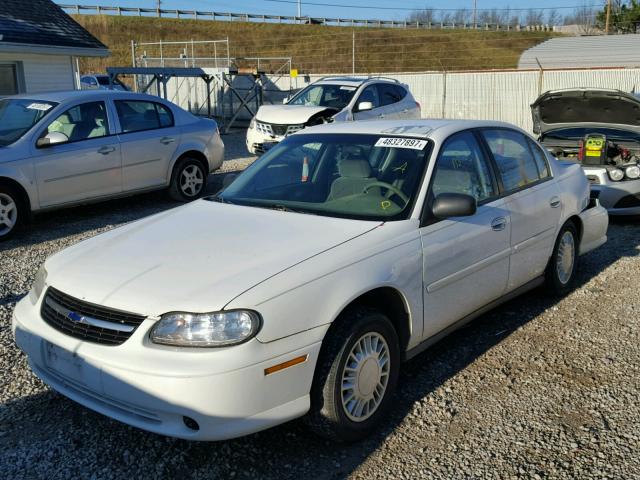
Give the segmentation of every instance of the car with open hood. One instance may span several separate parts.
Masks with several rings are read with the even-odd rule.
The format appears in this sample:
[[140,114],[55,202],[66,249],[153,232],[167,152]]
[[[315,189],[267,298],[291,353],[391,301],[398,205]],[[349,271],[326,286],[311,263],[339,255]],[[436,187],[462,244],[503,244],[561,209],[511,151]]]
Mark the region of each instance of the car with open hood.
[[419,119],[421,115],[420,105],[413,97],[408,86],[390,78],[378,77],[325,77],[313,83],[284,101],[283,105],[264,105],[259,108],[247,131],[246,141],[247,149],[254,154],[260,154],[289,135],[309,126],[338,121],[346,121],[380,119]]
[[607,212],[589,197],[589,185],[578,164],[557,161],[524,131],[502,122],[447,120],[411,121],[345,122],[313,127],[290,136],[264,154],[220,193],[120,227],[60,251],[44,262],[28,295],[15,306],[11,328],[36,375],[58,392],[94,410],[131,425],[160,434],[195,440],[226,439],[255,432],[301,416],[318,433],[339,440],[357,440],[373,432],[392,404],[401,362],[413,357],[450,332],[507,299],[543,284],[555,296],[571,291],[579,257],[606,242]]
[[550,91],[540,96],[531,106],[535,133],[539,135],[539,140],[557,159],[575,161],[581,165],[591,185],[592,195],[599,200],[611,215],[640,215],[640,98],[635,95],[617,90],[588,88]]

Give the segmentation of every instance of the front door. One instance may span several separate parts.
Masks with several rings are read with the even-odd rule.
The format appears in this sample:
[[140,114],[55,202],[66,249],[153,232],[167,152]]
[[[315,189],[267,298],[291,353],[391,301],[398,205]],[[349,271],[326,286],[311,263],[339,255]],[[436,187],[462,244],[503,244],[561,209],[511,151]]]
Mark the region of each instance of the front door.
[[45,207],[114,195],[122,192],[121,159],[120,146],[116,136],[110,135],[110,122],[104,102],[90,102],[74,106],[60,115],[48,125],[40,136],[44,136],[51,132],[60,132],[68,138],[67,142],[35,149],[34,154],[34,164],[38,188],[40,206]]
[[[371,84],[365,88],[359,96],[355,103],[353,116],[354,120],[364,120],[383,119],[384,115],[383,108],[381,107],[377,88],[375,84]],[[358,108],[362,102],[370,102],[374,108],[367,110],[359,111]]]
[[494,173],[473,132],[468,131],[455,134],[444,143],[438,156],[429,192],[429,205],[440,193],[463,193],[475,197],[478,203],[478,210],[473,216],[438,220],[426,212],[420,231],[423,251],[424,321],[424,340],[430,337],[503,295],[506,289],[509,267],[511,217],[499,195]]
[[157,102],[134,100],[116,100],[115,104],[121,131],[119,137],[122,148],[123,164],[123,191],[132,191],[167,184],[169,166],[180,143],[180,129],[175,126],[173,115],[167,107]]

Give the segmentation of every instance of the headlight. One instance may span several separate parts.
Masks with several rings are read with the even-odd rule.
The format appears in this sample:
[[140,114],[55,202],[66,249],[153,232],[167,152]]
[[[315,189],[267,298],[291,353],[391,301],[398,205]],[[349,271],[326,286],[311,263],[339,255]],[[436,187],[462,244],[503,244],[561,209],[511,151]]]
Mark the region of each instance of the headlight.
[[256,120],[255,115],[251,120],[249,125],[249,129],[254,129],[256,125]]
[[619,181],[623,179],[624,177],[624,173],[622,170],[616,168],[614,169],[610,169],[608,172],[609,175],[612,181]]
[[214,347],[227,346],[242,343],[256,335],[260,327],[261,319],[258,313],[248,310],[232,310],[227,311],[199,314],[178,312],[165,314],[153,328],[150,333],[151,342],[167,345],[190,347]]
[[625,169],[625,175],[630,179],[636,179],[640,178],[640,167],[635,165],[634,166],[630,166]]
[[47,272],[43,264],[38,271],[35,278],[34,283],[29,293],[29,298],[32,304],[35,305],[40,297],[44,289],[46,281],[47,276]]

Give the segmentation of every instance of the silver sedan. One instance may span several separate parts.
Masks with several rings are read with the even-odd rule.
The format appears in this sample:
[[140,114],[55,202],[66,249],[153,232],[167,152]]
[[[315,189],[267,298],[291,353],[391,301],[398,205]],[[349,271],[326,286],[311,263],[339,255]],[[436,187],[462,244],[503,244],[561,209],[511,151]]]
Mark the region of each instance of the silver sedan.
[[205,190],[208,174],[222,166],[224,147],[215,121],[196,117],[171,103],[150,95],[111,91],[73,91],[34,95],[21,95],[0,99],[0,240],[7,239],[34,212],[65,207],[153,190],[166,188],[175,200],[188,201],[198,198]]

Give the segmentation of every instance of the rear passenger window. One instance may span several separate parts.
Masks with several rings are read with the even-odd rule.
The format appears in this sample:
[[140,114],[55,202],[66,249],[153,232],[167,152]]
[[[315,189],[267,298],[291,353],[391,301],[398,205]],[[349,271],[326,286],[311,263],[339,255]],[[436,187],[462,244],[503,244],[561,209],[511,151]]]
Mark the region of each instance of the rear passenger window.
[[381,106],[389,105],[395,103],[399,102],[403,96],[396,85],[390,84],[382,83],[377,85],[380,99]]
[[473,134],[469,132],[464,132],[452,136],[446,141],[441,150],[436,164],[436,168],[432,185],[432,190],[434,197],[442,193],[460,193],[473,196],[479,202],[496,196],[496,193],[488,164]]
[[139,101],[116,101],[115,103],[121,127],[123,133],[129,133],[139,131],[149,130],[173,126],[174,122],[173,117],[169,109],[155,102]]
[[546,156],[539,146],[535,142],[530,139],[527,139],[528,141],[539,171],[540,177],[542,179],[549,177],[550,175],[548,164]]
[[518,132],[506,129],[497,129],[493,130],[484,130],[483,134],[496,161],[505,191],[510,192],[523,188],[540,180],[540,174],[535,160],[526,137]]

